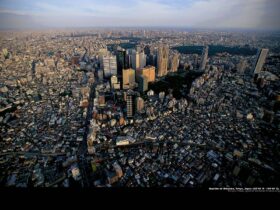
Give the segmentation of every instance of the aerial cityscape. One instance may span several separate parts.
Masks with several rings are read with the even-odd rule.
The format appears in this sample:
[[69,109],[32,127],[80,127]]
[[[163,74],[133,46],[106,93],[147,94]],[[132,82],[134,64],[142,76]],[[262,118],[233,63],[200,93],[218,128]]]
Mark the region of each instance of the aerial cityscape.
[[[275,8],[280,2],[263,0],[234,1],[234,5],[223,0],[196,1],[188,0],[177,0],[172,3],[164,0],[142,0],[108,1],[109,6],[94,0],[83,0],[79,3],[71,1],[48,1],[2,0],[0,6],[0,188],[15,187],[19,188],[48,187],[68,188],[125,187],[169,187],[216,190],[223,189],[247,189],[279,191],[280,175],[280,23],[272,19],[280,17]],[[232,17],[233,9],[239,9],[239,16]]]

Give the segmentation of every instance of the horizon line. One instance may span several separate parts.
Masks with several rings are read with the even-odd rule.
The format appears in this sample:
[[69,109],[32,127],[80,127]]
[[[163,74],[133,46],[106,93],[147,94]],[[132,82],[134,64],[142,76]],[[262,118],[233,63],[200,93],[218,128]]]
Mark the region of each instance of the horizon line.
[[280,29],[271,29],[249,28],[227,27],[220,27],[214,28],[204,27],[182,26],[144,26],[146,25],[138,26],[132,26],[126,25],[128,26],[40,26],[16,28],[17,27],[3,27],[2,29],[0,25],[0,31],[17,31],[46,30],[61,30],[82,29],[112,29],[112,30],[121,28],[130,29],[171,29],[169,30],[174,29],[198,31],[207,31],[228,32],[279,32],[280,34]]

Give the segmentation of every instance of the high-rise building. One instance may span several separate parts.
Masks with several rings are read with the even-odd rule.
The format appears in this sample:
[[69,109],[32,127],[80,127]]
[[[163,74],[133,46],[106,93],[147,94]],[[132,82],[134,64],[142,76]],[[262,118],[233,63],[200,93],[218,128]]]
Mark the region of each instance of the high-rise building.
[[136,51],[140,53],[142,49],[143,48],[139,45],[136,46]]
[[146,64],[148,65],[157,66],[157,55],[151,54],[148,56],[147,55],[147,60]]
[[262,69],[269,51],[268,49],[261,49],[260,51],[259,49],[257,56],[256,63],[254,67],[254,72],[252,73],[256,74],[260,73],[260,72]]
[[145,52],[141,52],[139,55],[139,60],[140,64],[139,68],[144,68],[146,65],[146,58],[147,56],[143,53]]
[[139,91],[143,93],[144,92],[148,90],[148,78],[146,76],[142,75],[139,75],[135,78],[137,78],[138,86]]
[[140,68],[140,54],[139,53],[134,51],[131,56],[131,60],[132,68],[136,70]]
[[173,72],[177,72],[179,64],[179,54],[177,53],[175,53],[171,59],[170,66],[170,71]]
[[109,78],[113,75],[117,75],[117,65],[116,56],[103,56],[101,61],[101,65],[103,69],[104,73],[104,77]]
[[126,61],[126,66],[127,68],[131,68],[132,66],[131,61],[131,57],[127,52],[126,50],[126,59],[125,57]]
[[126,102],[127,116],[129,118],[130,118],[134,116],[135,110],[135,104],[134,106],[135,102],[134,99],[135,97],[134,92],[132,90],[128,90],[126,100],[127,98]]
[[202,71],[206,70],[205,69],[208,58],[208,51],[209,47],[207,46],[206,46],[203,51],[202,56],[200,67],[199,69]]
[[199,68],[198,59],[198,54],[194,54],[193,56],[193,60],[194,60],[193,66],[197,69]]
[[169,47],[166,45],[162,46],[161,45],[158,49],[157,62],[157,76],[160,77],[165,76],[167,74],[168,62]]
[[123,78],[122,84],[122,88],[125,89],[133,89],[135,85],[135,70],[130,68],[131,69],[123,69],[122,80]]
[[147,46],[144,47],[144,53],[148,56],[149,56],[151,52],[150,48],[151,47],[147,45]]
[[112,88],[115,86],[113,85],[118,83],[118,79],[117,76],[113,75],[112,77],[111,75],[111,88]]
[[150,82],[154,82],[155,80],[155,67],[153,66],[147,66],[138,70],[137,71],[137,75],[142,75],[146,77],[147,77],[149,83]]
[[136,111],[139,112],[143,111],[144,107],[144,102],[143,98],[139,97],[137,97],[136,100]]
[[123,49],[119,49],[117,52],[117,73],[120,77],[122,75],[122,71],[123,69],[127,69],[128,68],[127,64],[126,60],[127,62],[126,55],[126,51]]
[[116,90],[117,90],[121,89],[121,85],[119,81],[117,84],[116,82],[113,86],[113,89]]

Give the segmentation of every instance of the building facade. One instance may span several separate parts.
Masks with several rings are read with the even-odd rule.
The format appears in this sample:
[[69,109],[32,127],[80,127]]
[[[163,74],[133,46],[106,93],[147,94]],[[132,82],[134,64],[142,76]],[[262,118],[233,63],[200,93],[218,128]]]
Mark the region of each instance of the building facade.
[[130,118],[134,116],[135,110],[135,104],[134,100],[135,96],[133,91],[131,90],[130,89],[127,93],[126,101],[127,117]]
[[202,71],[204,71],[205,70],[208,58],[208,50],[209,48],[210,47],[206,46],[203,51],[201,62],[199,70],[200,69]]
[[256,74],[260,73],[260,72],[262,69],[269,51],[268,49],[262,49],[258,51],[256,62],[254,69],[254,74]]
[[122,78],[122,88],[125,89],[129,89],[131,88],[132,90],[135,84],[135,70],[130,68],[131,69],[123,69]]
[[103,56],[102,58],[101,65],[104,72],[104,77],[109,78],[113,75],[117,75],[117,65],[116,56]]
[[155,80],[155,67],[153,66],[147,66],[141,69],[137,70],[137,75],[141,75],[147,77],[149,83],[150,82],[154,82]]
[[160,77],[165,76],[167,73],[168,65],[168,61],[169,47],[166,45],[162,46],[161,45],[158,49],[157,62],[157,76]]

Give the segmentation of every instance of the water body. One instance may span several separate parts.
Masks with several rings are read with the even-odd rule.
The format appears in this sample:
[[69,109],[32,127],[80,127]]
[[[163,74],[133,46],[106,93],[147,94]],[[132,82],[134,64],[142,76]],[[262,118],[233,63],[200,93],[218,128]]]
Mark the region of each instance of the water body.
[[[209,45],[209,56],[213,56],[217,54],[218,53],[226,53],[224,52],[234,55],[251,56],[256,55],[258,49],[247,46],[233,46],[215,45]],[[173,47],[172,49],[178,50],[180,53],[185,54],[202,54],[203,48],[205,47],[201,46],[192,46],[188,45],[190,46],[181,46]]]

